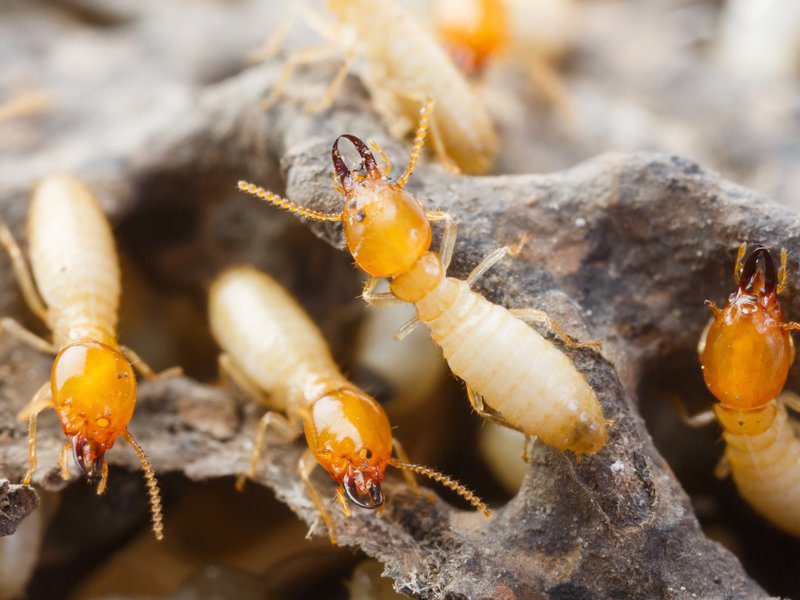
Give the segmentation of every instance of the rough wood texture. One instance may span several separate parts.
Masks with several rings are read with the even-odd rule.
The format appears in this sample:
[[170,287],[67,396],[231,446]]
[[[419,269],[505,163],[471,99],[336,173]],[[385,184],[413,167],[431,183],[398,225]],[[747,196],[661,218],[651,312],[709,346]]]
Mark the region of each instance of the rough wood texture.
[[5,479],[0,479],[0,537],[13,534],[21,522],[32,512],[37,509],[39,502],[38,496],[31,487],[11,484]]
[[[765,596],[729,552],[703,536],[683,491],[653,446],[636,407],[636,391],[644,370],[675,350],[690,352],[708,317],[702,300],[725,297],[736,248],[745,239],[786,246],[796,257],[800,251],[800,223],[794,213],[678,157],[654,154],[604,155],[568,171],[546,175],[471,178],[450,176],[436,165],[422,164],[410,185],[428,207],[449,210],[459,221],[459,238],[451,274],[463,277],[481,257],[499,245],[531,235],[521,256],[505,261],[481,280],[478,290],[505,306],[546,308],[575,337],[603,341],[601,355],[587,349],[570,353],[614,421],[606,449],[577,463],[569,456],[537,446],[521,491],[506,507],[496,507],[492,519],[413,496],[399,482],[386,485],[389,505],[383,519],[358,509],[348,521],[335,511],[341,543],[358,546],[383,562],[399,590],[422,597],[563,598],[655,597],[752,598]],[[256,105],[277,75],[276,65],[254,68],[202,94],[188,114],[176,113],[169,128],[140,143],[122,164],[104,170],[101,182],[90,164],[81,173],[104,191],[106,203],[121,227],[154,209],[178,205],[190,215],[205,208],[211,193],[232,195],[237,178],[253,179],[314,208],[334,210],[341,201],[330,187],[330,145],[342,131],[382,141],[396,165],[404,165],[403,145],[390,141],[355,79],[350,81],[333,111],[312,117],[303,111],[303,100],[318,95],[331,71],[317,69],[299,77],[287,100],[265,115]],[[160,472],[179,471],[196,480],[231,475],[245,469],[256,413],[241,408],[226,391],[185,378],[143,385],[132,429]],[[13,481],[23,476],[26,462],[26,430],[13,417],[48,373],[49,360],[3,338],[1,347],[0,470]],[[303,445],[269,445],[259,479],[310,524],[319,522],[294,468]],[[35,482],[49,489],[58,489],[57,454],[63,439],[52,415],[42,418],[39,436],[40,466]],[[246,217],[281,228],[293,227],[292,221],[253,201]],[[108,454],[111,463],[137,469],[136,457],[121,445]],[[20,190],[0,189],[5,211],[15,223],[24,211],[8,204]],[[200,273],[173,273],[201,289],[215,265]],[[313,228],[324,239],[340,246],[341,234],[335,225]],[[261,252],[288,253],[286,240],[276,236]],[[797,298],[789,313],[800,310],[797,279],[792,277],[788,297]],[[321,274],[320,285],[337,286],[336,274]],[[14,291],[8,268],[3,268],[6,297]],[[169,276],[169,261],[153,268]],[[330,482],[320,472],[318,484],[328,490]],[[297,278],[296,290],[311,281]],[[352,278],[343,289],[351,294]]]

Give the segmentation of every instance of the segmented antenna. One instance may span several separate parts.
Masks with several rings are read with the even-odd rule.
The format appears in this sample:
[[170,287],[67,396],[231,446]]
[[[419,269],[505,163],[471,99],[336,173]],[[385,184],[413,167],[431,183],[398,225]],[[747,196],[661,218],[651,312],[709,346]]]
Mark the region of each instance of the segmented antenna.
[[455,492],[472,505],[475,509],[483,512],[486,517],[491,516],[491,511],[483,501],[475,494],[458,481],[429,467],[410,463],[405,463],[394,459],[389,463],[398,468],[407,470],[427,477],[434,480]]
[[157,540],[161,541],[163,538],[163,520],[161,500],[158,484],[154,471],[146,455],[141,447],[129,431],[125,430],[122,435],[125,440],[129,443],[136,453],[142,465],[149,497],[151,509],[152,527],[153,532]]
[[400,188],[404,187],[412,174],[424,147],[429,127],[430,118],[435,102],[433,96],[427,96],[423,105],[420,111],[420,117],[406,168],[402,175],[396,180],[395,184]]
[[275,194],[255,184],[241,180],[238,183],[238,189],[297,215],[314,220],[323,221],[340,221],[342,217],[342,213],[326,213],[303,207],[296,203]]

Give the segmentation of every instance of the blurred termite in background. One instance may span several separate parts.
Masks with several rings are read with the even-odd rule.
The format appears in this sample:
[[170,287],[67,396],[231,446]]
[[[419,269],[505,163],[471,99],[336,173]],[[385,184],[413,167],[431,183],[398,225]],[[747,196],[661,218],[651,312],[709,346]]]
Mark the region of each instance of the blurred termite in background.
[[[384,499],[381,483],[389,465],[402,469],[410,488],[417,489],[412,472],[430,477],[454,491],[488,516],[489,510],[482,501],[456,481],[427,467],[410,464],[398,440],[392,436],[389,420],[378,403],[341,374],[321,333],[294,299],[269,276],[250,267],[235,267],[226,271],[215,280],[210,293],[209,312],[212,331],[224,352],[220,358],[220,367],[238,387],[269,408],[259,423],[248,477],[255,478],[267,431],[272,427],[287,444],[304,431],[308,447],[298,463],[298,471],[311,498],[328,528],[332,543],[336,543],[334,523],[309,476],[319,463],[339,485],[335,496],[345,515],[349,515],[348,499],[359,507],[382,510]],[[245,480],[243,475],[237,485],[241,488]]]
[[498,151],[498,140],[483,102],[432,35],[427,31],[395,0],[327,0],[326,5],[336,18],[334,22],[305,5],[293,2],[274,36],[257,57],[264,58],[272,57],[282,47],[294,18],[299,16],[328,41],[325,45],[305,48],[288,56],[281,76],[264,103],[267,108],[283,95],[294,70],[298,65],[324,61],[344,54],[344,62],[320,101],[308,107],[315,111],[327,108],[334,100],[348,72],[359,58],[361,79],[368,89],[375,109],[384,117],[393,136],[402,138],[412,130],[416,115],[428,96],[438,102],[439,110],[431,122],[432,146],[439,160],[447,166],[469,173],[483,173],[490,168]]
[[757,245],[745,260],[747,245],[741,244],[733,274],[738,287],[721,310],[711,301],[706,302],[714,314],[702,336],[698,348],[705,383],[719,402],[711,410],[687,419],[690,425],[701,426],[718,418],[727,447],[717,475],[723,476],[730,472],[740,493],[757,512],[785,531],[800,537],[800,442],[796,434],[797,424],[787,415],[786,406],[800,411],[800,398],[789,390],[782,393],[795,353],[790,331],[800,329],[800,324],[786,321],[778,296],[786,287],[788,252],[784,249],[781,254],[781,265],[777,269],[769,249]]
[[[331,214],[310,210],[255,185],[240,180],[239,189],[303,217],[323,221],[342,221],[348,248],[358,266],[370,276],[362,295],[369,304],[387,305],[405,302],[416,305],[416,317],[397,333],[401,339],[421,321],[427,325],[435,342],[441,347],[453,373],[465,381],[470,402],[480,416],[518,430],[556,448],[579,454],[597,452],[607,441],[606,423],[598,398],[566,355],[525,322],[547,323],[569,349],[596,345],[573,342],[545,312],[530,308],[509,310],[490,302],[470,288],[478,278],[506,255],[518,253],[519,247],[503,247],[489,254],[463,281],[446,276],[456,241],[456,222],[445,212],[427,212],[405,188],[422,150],[434,101],[428,100],[422,112],[409,162],[403,174],[395,181],[388,179],[389,165],[377,144],[371,145],[385,160],[381,171],[370,148],[356,136],[345,134],[336,139],[331,150],[338,190],[344,197],[344,207],[341,213]],[[361,157],[359,172],[349,170],[339,152],[340,140],[349,139]],[[430,251],[432,240],[431,221],[445,222],[440,251]],[[390,292],[375,293],[378,278],[391,278]]]
[[481,77],[490,65],[502,61],[512,63],[523,70],[535,88],[567,118],[574,116],[568,94],[558,73],[559,64],[575,39],[580,12],[574,0],[435,0],[433,7],[433,22],[440,38],[461,70],[469,77]]
[[160,540],[163,536],[160,494],[153,470],[145,454],[128,429],[136,404],[136,382],[133,366],[148,380],[176,372],[171,370],[158,376],[130,349],[118,344],[116,331],[120,291],[120,275],[117,254],[111,228],[88,187],[70,175],[52,175],[38,185],[30,202],[27,227],[30,258],[30,267],[6,224],[0,221],[0,241],[10,255],[14,272],[27,305],[51,329],[53,342],[42,339],[9,318],[0,319],[1,329],[36,350],[55,355],[50,381],[41,386],[19,417],[29,420],[29,469],[22,483],[30,484],[36,465],[36,434],[37,416],[43,409],[52,408],[56,411],[67,441],[61,452],[60,463],[62,478],[69,479],[69,455],[71,451],[80,470],[89,482],[99,478],[97,493],[101,494],[106,490],[108,470],[105,454],[121,435],[134,449],[143,467],[150,499],[154,534]]

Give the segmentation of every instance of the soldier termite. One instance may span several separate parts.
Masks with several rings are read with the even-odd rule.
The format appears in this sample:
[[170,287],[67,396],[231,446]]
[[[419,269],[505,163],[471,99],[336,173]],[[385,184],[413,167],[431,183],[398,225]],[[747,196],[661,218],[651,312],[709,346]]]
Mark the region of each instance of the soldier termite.
[[40,338],[9,318],[0,319],[2,330],[39,351],[55,355],[50,381],[41,386],[19,417],[29,420],[29,468],[22,483],[29,484],[36,467],[36,427],[38,413],[50,407],[56,411],[67,441],[61,452],[60,465],[63,478],[69,478],[69,455],[71,451],[80,470],[90,482],[98,478],[97,494],[106,490],[108,471],[105,455],[120,435],[134,449],[143,467],[151,505],[153,533],[160,540],[163,536],[160,494],[154,472],[144,452],[127,428],[133,414],[136,400],[136,382],[132,365],[148,380],[158,377],[133,351],[118,343],[116,333],[120,288],[119,264],[111,228],[88,187],[68,174],[46,177],[36,188],[30,203],[27,223],[30,260],[30,267],[7,226],[0,221],[0,241],[10,255],[13,269],[28,308],[47,324],[52,333],[52,343]]
[[[456,481],[430,468],[409,463],[397,439],[393,437],[387,416],[377,402],[343,376],[337,367],[320,332],[293,298],[276,282],[265,274],[250,267],[234,267],[221,274],[215,281],[210,292],[209,315],[213,334],[224,351],[220,358],[220,368],[244,391],[270,408],[260,421],[248,476],[255,477],[268,428],[272,428],[288,443],[304,432],[308,447],[298,463],[298,472],[329,531],[331,542],[336,543],[334,522],[309,477],[317,464],[321,465],[339,485],[335,495],[345,515],[349,515],[348,499],[361,508],[382,510],[384,499],[381,484],[387,466],[403,469],[409,485],[416,490],[412,472],[430,477],[454,491],[488,516],[490,512],[482,501]],[[237,483],[240,488],[246,479],[243,475]]]
[[[369,304],[383,305],[404,302],[415,304],[417,319],[427,324],[434,340],[440,345],[452,371],[466,382],[471,405],[480,415],[533,436],[554,447],[581,453],[596,452],[607,440],[606,423],[597,397],[566,355],[524,322],[532,321],[548,323],[568,347],[585,346],[571,340],[546,313],[533,309],[508,310],[492,303],[470,289],[472,284],[489,268],[516,248],[504,247],[493,252],[474,268],[465,281],[445,276],[455,245],[456,223],[446,212],[427,212],[404,187],[412,173],[424,142],[432,101],[424,108],[408,166],[395,182],[388,179],[388,165],[382,172],[368,146],[354,135],[342,135],[333,143],[332,156],[339,191],[345,196],[343,212],[331,214],[306,209],[253,184],[239,181],[239,189],[304,217],[322,221],[342,221],[349,251],[360,268],[371,276],[362,295]],[[362,172],[357,173],[347,168],[339,152],[340,140],[349,139],[361,156]],[[439,253],[430,251],[432,237],[430,221],[444,221],[444,232]],[[374,293],[379,278],[391,278],[390,292]],[[409,332],[418,321],[414,320],[398,332],[400,338]]]
[[428,96],[436,99],[439,109],[431,122],[432,145],[436,154],[445,165],[453,165],[466,173],[482,173],[490,168],[498,149],[498,140],[486,108],[481,100],[433,37],[424,29],[394,0],[326,0],[327,7],[336,17],[336,24],[329,24],[304,5],[294,4],[263,53],[270,57],[282,46],[293,19],[299,15],[328,40],[328,44],[304,49],[290,56],[278,81],[263,105],[269,106],[282,95],[296,66],[328,59],[344,53],[345,60],[321,101],[311,106],[313,110],[324,109],[332,103],[351,66],[358,57],[363,61],[362,78],[371,95],[374,107],[386,120],[393,136],[405,136],[413,126],[417,112]]
[[800,537],[800,442],[796,434],[796,424],[787,416],[786,405],[796,411],[800,410],[800,397],[788,391],[782,393],[795,353],[790,331],[800,329],[800,324],[786,321],[778,296],[786,288],[788,252],[782,249],[780,268],[776,266],[770,251],[765,246],[755,246],[745,260],[747,246],[745,242],[739,250],[733,275],[738,287],[721,310],[712,302],[706,302],[714,314],[700,340],[698,347],[703,375],[709,389],[719,402],[710,410],[687,420],[696,427],[708,423],[716,417],[722,427],[726,448],[718,474],[723,475],[729,471],[740,493],[754,509],[781,529]]

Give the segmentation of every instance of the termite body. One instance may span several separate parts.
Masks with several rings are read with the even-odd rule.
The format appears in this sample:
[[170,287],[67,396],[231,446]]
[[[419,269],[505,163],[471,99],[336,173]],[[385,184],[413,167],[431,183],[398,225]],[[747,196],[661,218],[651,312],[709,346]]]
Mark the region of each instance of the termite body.
[[255,477],[268,428],[273,427],[287,443],[304,431],[308,447],[298,463],[298,471],[312,500],[329,529],[331,541],[336,544],[334,523],[309,477],[315,467],[320,464],[338,484],[336,496],[345,514],[349,516],[348,499],[361,508],[382,509],[384,499],[381,484],[388,465],[403,469],[409,485],[417,489],[410,471],[431,477],[457,492],[488,516],[489,511],[481,501],[455,481],[428,468],[409,463],[398,441],[393,437],[389,420],[381,407],[375,400],[344,377],[336,365],[321,333],[294,299],[276,282],[265,274],[249,267],[234,267],[222,273],[211,286],[209,314],[212,331],[224,352],[220,359],[220,366],[238,386],[270,409],[260,421],[248,476]]
[[710,422],[715,416],[721,426],[726,444],[722,473],[729,470],[741,495],[754,509],[781,529],[800,537],[800,445],[794,425],[785,408],[800,409],[800,398],[790,392],[782,392],[795,352],[790,330],[800,329],[800,324],[786,321],[778,296],[786,287],[787,271],[787,252],[783,250],[778,270],[768,249],[757,245],[745,260],[746,243],[740,247],[734,274],[738,287],[722,309],[707,301],[714,314],[702,336],[698,348],[703,375],[709,389],[719,401],[711,411],[695,417],[690,421],[697,425]]
[[[532,309],[510,310],[492,303],[471,289],[471,285],[493,264],[516,249],[507,246],[488,255],[464,281],[446,276],[456,238],[456,222],[445,212],[427,212],[405,188],[424,143],[432,101],[424,107],[408,167],[394,183],[388,180],[388,166],[381,171],[369,147],[354,135],[342,135],[333,144],[332,157],[339,190],[344,196],[344,211],[332,214],[309,210],[247,182],[239,182],[239,189],[308,218],[342,222],[348,248],[358,266],[371,276],[362,295],[369,304],[413,303],[418,320],[426,324],[454,373],[466,382],[471,404],[480,415],[519,430],[557,448],[586,454],[601,449],[607,438],[606,423],[597,397],[567,356],[524,321],[547,322],[568,346],[583,346],[570,340],[545,312]],[[363,172],[350,172],[339,152],[339,140],[348,139],[360,154]],[[443,221],[445,225],[440,252],[431,251],[431,221]],[[379,278],[391,278],[390,292],[374,293]],[[411,325],[397,333],[401,337],[411,330]]]
[[120,435],[133,447],[142,462],[151,499],[154,532],[159,539],[163,536],[158,488],[151,466],[144,453],[127,428],[133,414],[136,400],[136,382],[132,362],[147,379],[156,377],[133,351],[118,344],[116,332],[120,291],[120,272],[111,228],[88,187],[70,175],[54,175],[43,180],[35,190],[30,203],[27,224],[29,245],[30,267],[5,223],[0,223],[0,241],[7,250],[24,297],[31,310],[45,322],[52,333],[52,342],[42,339],[6,317],[0,320],[3,330],[39,350],[55,355],[50,381],[42,386],[20,416],[29,420],[29,468],[23,482],[29,485],[36,466],[36,416],[47,407],[55,410],[68,441],[63,448],[60,461],[63,478],[69,478],[68,458],[71,450],[79,469],[90,481],[99,477],[98,494],[106,489],[108,468],[105,456]]
[[[483,173],[491,167],[499,145],[490,117],[479,95],[475,92],[431,34],[418,24],[408,12],[394,0],[326,0],[327,7],[336,16],[336,26],[320,25],[320,19],[309,15],[307,7],[300,13],[329,40],[329,45],[302,50],[288,58],[282,75],[265,102],[267,107],[281,96],[295,67],[299,64],[322,60],[345,53],[345,61],[321,101],[311,106],[314,110],[325,108],[332,103],[352,63],[359,57],[363,66],[361,74],[376,109],[386,120],[394,137],[405,136],[413,127],[419,109],[428,97],[434,98],[440,108],[431,124],[434,151],[442,162],[468,173]],[[282,44],[289,26],[287,20],[280,27],[266,54],[273,54]],[[286,13],[289,19],[296,13]]]

